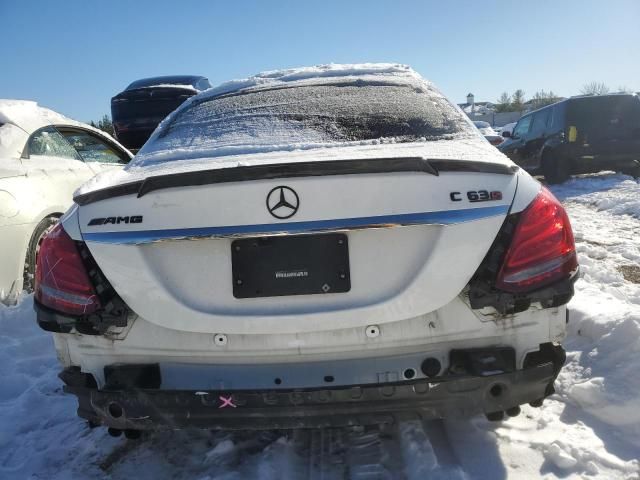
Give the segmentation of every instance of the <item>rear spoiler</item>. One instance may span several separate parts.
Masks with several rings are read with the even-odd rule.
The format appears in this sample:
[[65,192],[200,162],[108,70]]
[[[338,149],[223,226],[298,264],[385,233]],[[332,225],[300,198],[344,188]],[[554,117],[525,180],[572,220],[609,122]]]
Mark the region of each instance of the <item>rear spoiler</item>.
[[198,186],[221,183],[271,179],[319,176],[405,172],[417,172],[438,176],[440,172],[470,172],[512,175],[519,170],[517,166],[474,161],[426,159],[421,157],[401,157],[399,158],[383,158],[352,160],[316,161],[245,166],[185,172],[154,176],[142,180],[101,189],[74,196],[74,202],[82,206],[110,198],[135,194],[139,198],[150,192],[163,189],[187,186]]

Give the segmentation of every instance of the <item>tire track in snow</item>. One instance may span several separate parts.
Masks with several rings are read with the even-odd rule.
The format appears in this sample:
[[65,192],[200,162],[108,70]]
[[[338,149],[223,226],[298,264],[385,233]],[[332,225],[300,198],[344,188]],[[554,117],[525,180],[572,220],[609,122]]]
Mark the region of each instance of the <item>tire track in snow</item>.
[[458,461],[441,421],[429,421],[412,420],[389,425],[335,429],[319,429],[305,431],[304,435],[306,462],[308,468],[306,477],[310,480],[344,479],[359,480],[408,480],[429,478],[436,479],[464,479],[468,478]]
[[419,480],[427,478],[436,480],[441,479],[466,479],[467,477],[459,463],[445,431],[441,420],[429,421],[412,420],[401,423],[399,427],[400,441],[408,480]]
[[458,460],[442,421],[429,421],[411,420],[388,426],[313,429],[289,431],[206,433],[199,431],[183,431],[178,434],[182,440],[178,445],[172,445],[170,432],[151,433],[139,441],[121,441],[96,462],[102,471],[116,478],[124,477],[134,466],[158,459],[153,470],[164,473],[155,478],[171,478],[189,473],[203,479],[223,477],[238,478],[324,480],[336,479],[367,480],[469,479]]

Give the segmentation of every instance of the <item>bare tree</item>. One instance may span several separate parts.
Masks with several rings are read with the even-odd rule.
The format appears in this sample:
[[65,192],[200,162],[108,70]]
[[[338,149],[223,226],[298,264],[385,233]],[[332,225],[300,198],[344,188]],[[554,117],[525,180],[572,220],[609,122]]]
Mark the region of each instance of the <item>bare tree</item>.
[[557,102],[558,98],[552,91],[546,92],[543,90],[541,90],[536,92],[532,98],[532,108],[537,109]]
[[586,95],[603,95],[609,93],[609,87],[605,83],[593,81],[584,85],[580,91],[581,94]]
[[625,93],[630,94],[628,93],[633,93],[633,90],[627,86],[626,85],[622,85],[617,88],[617,92],[621,93]]
[[500,97],[497,101],[496,110],[497,113],[511,111],[511,96],[507,92],[503,92]]
[[524,108],[525,96],[525,92],[521,89],[517,89],[514,93],[512,97],[512,107],[513,111],[522,111]]

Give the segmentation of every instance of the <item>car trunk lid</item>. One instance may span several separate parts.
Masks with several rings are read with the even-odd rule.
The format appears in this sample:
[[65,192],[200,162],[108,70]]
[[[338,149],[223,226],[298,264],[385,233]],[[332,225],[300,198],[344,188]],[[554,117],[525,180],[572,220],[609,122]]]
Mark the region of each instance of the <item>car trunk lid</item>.
[[[185,176],[174,173],[84,193],[75,198],[80,205],[79,218],[82,235],[103,272],[130,307],[147,320],[172,329],[213,333],[288,333],[357,327],[416,317],[442,307],[462,291],[488,251],[511,205],[517,186],[517,176],[498,153],[493,161],[432,160],[416,157],[400,157],[256,165],[190,172]],[[273,209],[282,200],[292,206]],[[309,275],[320,281],[310,287]],[[342,273],[349,285],[338,282]],[[326,257],[326,269],[317,257]],[[238,280],[250,285],[241,289]]]

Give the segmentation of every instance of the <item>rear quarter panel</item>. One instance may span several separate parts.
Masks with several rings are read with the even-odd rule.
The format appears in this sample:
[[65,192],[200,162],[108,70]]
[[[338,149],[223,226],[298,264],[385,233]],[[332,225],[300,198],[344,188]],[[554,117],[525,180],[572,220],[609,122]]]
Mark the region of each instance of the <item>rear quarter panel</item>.
[[0,291],[18,293],[22,288],[22,278],[27,248],[35,227],[43,219],[51,215],[59,216],[71,206],[73,192],[82,182],[71,172],[58,171],[55,175],[42,169],[26,168],[24,175],[0,179],[0,199],[3,203],[0,209],[0,250],[2,254],[0,265]]

